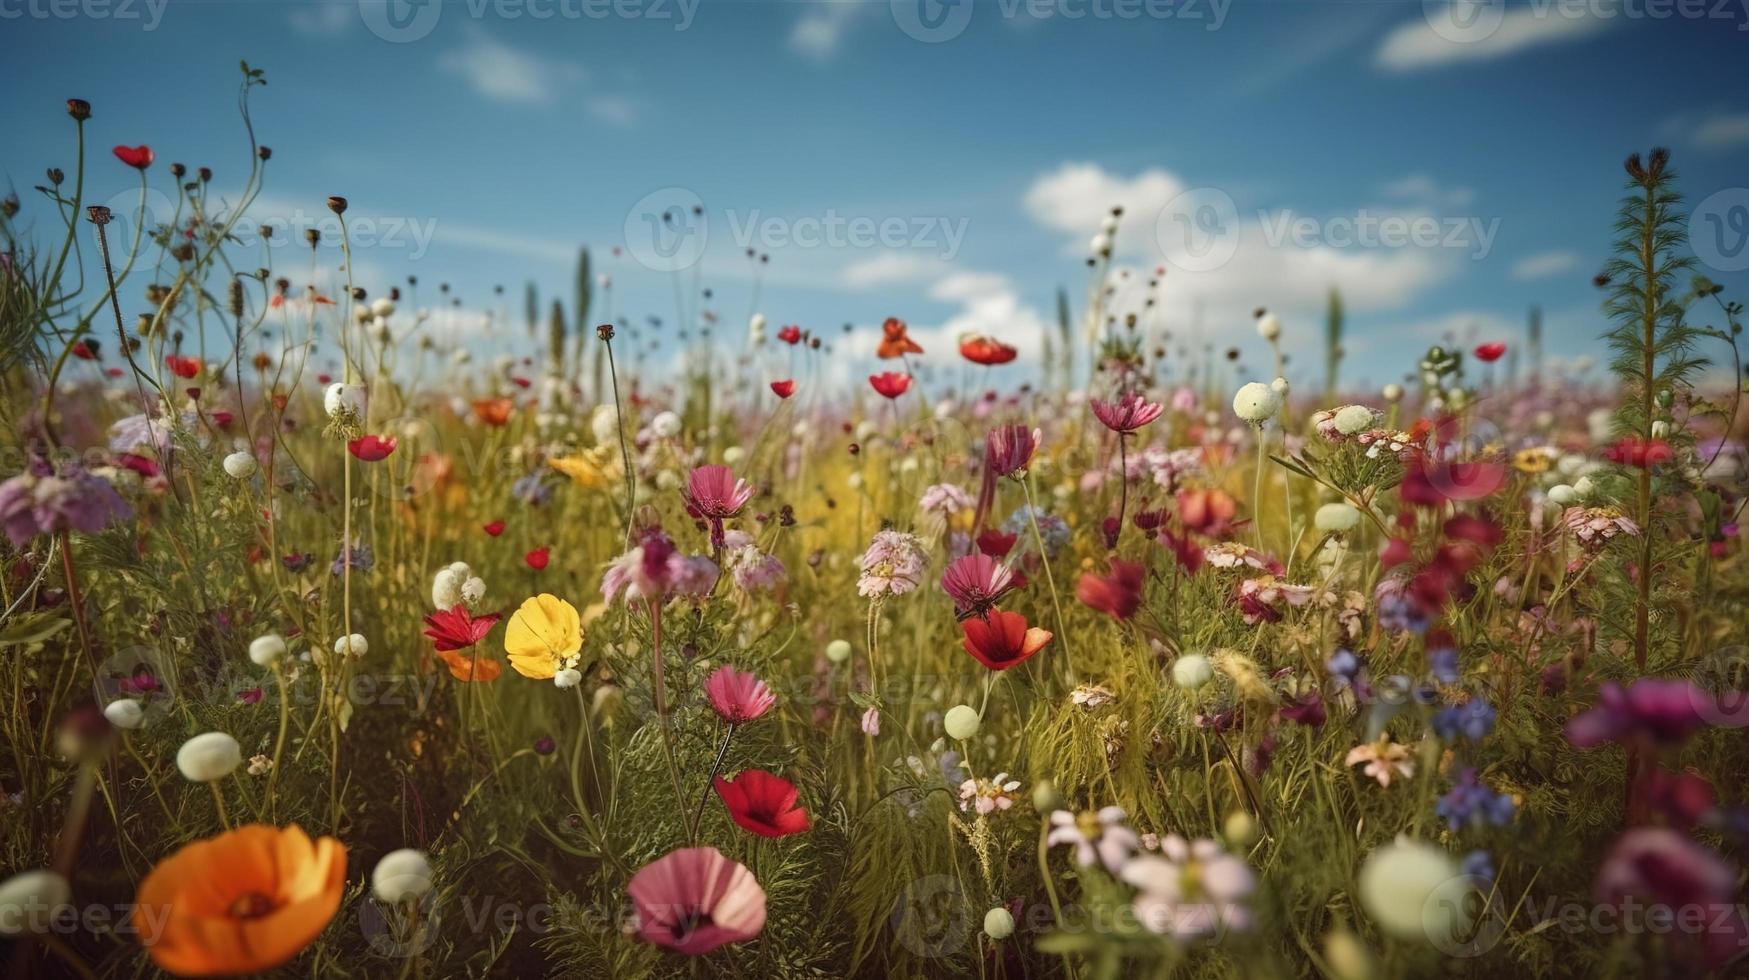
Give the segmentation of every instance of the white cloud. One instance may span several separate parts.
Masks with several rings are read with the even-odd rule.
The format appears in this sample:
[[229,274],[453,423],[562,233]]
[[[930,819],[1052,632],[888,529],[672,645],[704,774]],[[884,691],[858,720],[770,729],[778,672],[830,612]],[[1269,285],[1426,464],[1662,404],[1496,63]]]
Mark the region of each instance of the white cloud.
[[1047,228],[1077,236],[1066,248],[1070,254],[1086,255],[1089,240],[1099,231],[1101,223],[1114,207],[1122,207],[1126,215],[1120,223],[1116,246],[1119,253],[1132,251],[1151,241],[1154,217],[1187,188],[1183,181],[1162,169],[1148,169],[1130,178],[1115,175],[1092,163],[1065,163],[1054,171],[1036,179],[1022,201],[1028,215]]
[[1407,72],[1462,63],[1491,60],[1540,47],[1580,40],[1606,30],[1613,21],[1597,15],[1590,7],[1571,11],[1557,3],[1509,7],[1500,0],[1458,0],[1450,5],[1425,7],[1421,14],[1386,35],[1375,55],[1375,65],[1388,71]]
[[1544,279],[1570,271],[1578,266],[1580,259],[1577,254],[1569,251],[1551,251],[1531,255],[1519,260],[1512,266],[1511,277],[1518,281],[1532,281]]
[[1692,139],[1699,146],[1711,149],[1721,149],[1749,143],[1749,113],[1726,114],[1721,113],[1710,116],[1701,121],[1693,132]]
[[293,29],[302,34],[321,37],[331,37],[347,33],[357,18],[355,5],[346,3],[324,2],[319,0],[296,4],[290,12],[289,19]]
[[587,99],[583,102],[586,111],[600,121],[618,126],[629,126],[636,122],[638,114],[638,106],[637,101],[627,96],[617,95],[599,95]]
[[892,251],[856,261],[845,267],[840,274],[840,280],[847,288],[862,289],[921,281],[941,274],[945,266],[940,260],[921,255]]
[[575,65],[522,50],[492,39],[476,27],[469,31],[465,45],[445,55],[439,63],[443,70],[465,79],[478,94],[493,101],[538,104],[551,103],[564,89],[582,82],[585,73]]
[[1411,201],[1443,208],[1464,207],[1475,201],[1475,190],[1467,187],[1448,187],[1441,185],[1426,174],[1412,174],[1384,185],[1381,191],[1387,198]]
[[829,2],[811,6],[793,24],[787,41],[791,50],[812,60],[823,62],[832,58],[838,51],[845,35],[859,11],[859,4],[854,2]]
[[942,278],[929,289],[928,296],[932,299],[951,302],[972,302],[1012,291],[1009,280],[1001,274],[975,271],[958,271]]

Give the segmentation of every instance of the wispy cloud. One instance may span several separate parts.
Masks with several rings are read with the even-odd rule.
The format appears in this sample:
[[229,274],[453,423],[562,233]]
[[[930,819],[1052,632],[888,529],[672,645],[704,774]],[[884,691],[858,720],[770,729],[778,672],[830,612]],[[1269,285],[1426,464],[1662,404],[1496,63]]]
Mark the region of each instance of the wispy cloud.
[[303,34],[321,37],[330,37],[346,33],[358,19],[357,7],[352,3],[329,2],[322,0],[308,0],[293,5],[288,16],[294,30]]
[[1692,112],[1679,115],[1664,126],[1662,130],[1669,138],[1681,140],[1704,149],[1724,149],[1749,144],[1749,112],[1731,111],[1714,109],[1703,112]]
[[812,5],[793,23],[787,42],[791,50],[814,61],[825,62],[838,53],[845,35],[864,6],[855,2],[834,1]]
[[463,46],[444,55],[439,64],[442,70],[462,78],[481,96],[494,101],[529,104],[549,104],[568,88],[583,82],[584,73],[578,66],[513,47],[488,36],[482,29],[471,28]]
[[886,252],[850,263],[840,272],[840,280],[847,288],[866,289],[899,284],[920,282],[942,274],[946,265],[940,260],[932,257],[902,252]]
[[1460,186],[1444,186],[1426,174],[1413,174],[1388,183],[1380,191],[1388,198],[1418,203],[1442,209],[1468,206],[1474,201],[1476,194],[1472,188]]
[[1601,33],[1614,21],[1589,7],[1573,8],[1559,4],[1535,4],[1511,8],[1499,0],[1455,0],[1451,3],[1422,6],[1421,15],[1391,31],[1383,40],[1375,55],[1375,65],[1390,72],[1408,72],[1501,58],[1540,47],[1573,42]]
[[1579,266],[1580,258],[1577,254],[1569,251],[1549,251],[1528,256],[1515,262],[1511,270],[1511,276],[1514,280],[1527,282],[1550,278],[1572,270]]

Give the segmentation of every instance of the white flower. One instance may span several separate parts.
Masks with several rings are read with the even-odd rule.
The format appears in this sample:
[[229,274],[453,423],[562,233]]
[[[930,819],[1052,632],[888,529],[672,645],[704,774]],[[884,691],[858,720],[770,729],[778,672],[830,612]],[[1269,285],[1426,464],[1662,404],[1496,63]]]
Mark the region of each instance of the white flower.
[[382,857],[372,871],[371,880],[372,891],[377,900],[393,905],[408,899],[418,899],[432,889],[432,871],[426,853],[410,848],[402,848],[390,852]]
[[578,685],[582,679],[582,674],[574,668],[563,668],[556,672],[553,679],[556,686],[561,689],[569,689]]
[[671,411],[663,411],[655,416],[651,423],[651,430],[659,438],[668,439],[677,436],[681,431],[682,423],[678,415]]
[[49,932],[58,910],[68,905],[71,894],[70,885],[62,875],[49,870],[33,870],[14,875],[0,884],[0,935],[15,936],[30,932]]
[[394,301],[386,297],[379,297],[370,304],[370,311],[373,316],[380,318],[386,318],[392,316],[397,309]]
[[1112,249],[1112,237],[1103,232],[1094,236],[1089,245],[1090,251],[1095,257],[1108,257]]
[[1241,387],[1235,395],[1233,401],[1234,412],[1239,418],[1258,426],[1275,415],[1281,404],[1280,396],[1269,386],[1259,382],[1251,382]]
[[1374,427],[1378,421],[1372,408],[1361,405],[1348,405],[1337,410],[1334,417],[1334,423],[1337,431],[1345,435],[1354,435]]
[[1099,863],[1114,875],[1120,871],[1139,845],[1139,840],[1135,833],[1123,824],[1127,814],[1120,806],[1108,806],[1096,812],[1085,812],[1078,814],[1063,810],[1054,811],[1050,817],[1051,829],[1047,837],[1047,845],[1069,844],[1075,847],[1076,862],[1085,869]]
[[448,610],[463,602],[463,587],[472,574],[470,566],[463,562],[455,562],[436,573],[433,580],[431,596],[435,608],[439,610]]
[[1651,437],[1659,439],[1667,439],[1670,434],[1670,422],[1662,420],[1657,420],[1652,423],[1651,428]]
[[1102,219],[1101,226],[1101,231],[1107,235],[1114,235],[1118,228],[1118,218],[1114,215],[1109,213]]
[[673,469],[665,469],[657,473],[655,481],[658,489],[666,492],[678,489],[681,482],[680,476]]
[[222,732],[208,732],[190,738],[180,747],[176,758],[177,766],[184,777],[192,782],[211,782],[229,776],[242,762],[239,743],[230,735]]
[[983,921],[983,928],[986,935],[995,940],[1005,939],[1013,934],[1015,927],[1015,921],[1012,915],[1006,908],[999,907],[988,910]]
[[1577,494],[1580,499],[1589,499],[1595,492],[1595,485],[1591,479],[1587,476],[1583,476],[1574,482],[1572,486],[1573,491]]
[[324,409],[329,418],[342,419],[348,415],[362,419],[366,413],[366,391],[363,385],[335,382],[327,388],[324,397]]
[[1351,529],[1357,525],[1361,517],[1359,510],[1349,503],[1338,501],[1322,505],[1314,514],[1314,525],[1322,533],[1340,533]]
[[829,661],[835,664],[841,664],[849,660],[852,654],[852,648],[850,643],[842,639],[836,639],[829,642],[826,647],[825,652]]
[[245,451],[239,451],[228,455],[223,459],[222,466],[226,473],[233,478],[240,480],[247,478],[255,473],[258,465],[256,459],[252,453]]
[[349,655],[355,658],[361,658],[368,653],[369,645],[363,634],[353,633],[348,636],[337,639],[334,644],[334,653],[339,656],[345,656]]
[[1390,383],[1385,385],[1382,391],[1382,395],[1386,401],[1393,403],[1400,401],[1404,394],[1404,390],[1401,384],[1394,383]]
[[470,606],[474,606],[482,600],[486,590],[486,585],[479,576],[471,576],[463,583],[460,591],[462,600]]
[[1574,487],[1566,484],[1559,484],[1547,490],[1547,499],[1558,506],[1565,507],[1576,504],[1579,499],[1579,495]]
[[144,724],[144,712],[139,702],[131,699],[121,699],[110,703],[104,707],[104,715],[113,726],[122,729],[138,729]]
[[1186,690],[1198,690],[1213,679],[1213,666],[1207,657],[1199,654],[1188,654],[1178,658],[1172,665],[1172,677],[1175,684]]
[[943,719],[944,728],[949,737],[963,741],[974,737],[979,731],[981,719],[977,711],[968,705],[961,704],[948,710]]
[[1279,319],[1274,313],[1266,312],[1257,317],[1255,325],[1258,335],[1267,341],[1273,342],[1278,339],[1281,333],[1281,324]]
[[270,667],[287,653],[287,645],[285,639],[277,633],[268,633],[252,640],[248,650],[249,659],[259,667]]
[[738,446],[730,446],[723,450],[722,457],[724,464],[731,466],[735,466],[741,463],[746,457],[746,451],[742,448]]
[[1376,849],[1365,859],[1357,878],[1362,905],[1381,930],[1397,938],[1442,943],[1460,934],[1468,919],[1464,899],[1470,884],[1445,850],[1428,843],[1402,837]]

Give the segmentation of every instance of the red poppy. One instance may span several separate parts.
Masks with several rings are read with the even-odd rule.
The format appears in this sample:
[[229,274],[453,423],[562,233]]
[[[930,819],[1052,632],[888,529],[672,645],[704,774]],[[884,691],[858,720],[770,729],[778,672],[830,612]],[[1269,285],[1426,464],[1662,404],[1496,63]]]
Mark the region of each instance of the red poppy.
[[387,458],[397,447],[397,439],[392,436],[382,436],[368,434],[349,441],[347,445],[350,453],[362,461],[373,462]]
[[770,389],[781,399],[787,399],[791,397],[796,389],[796,381],[792,379],[784,379],[770,382]]
[[1009,363],[1017,358],[1018,352],[1016,348],[989,337],[981,335],[970,335],[961,339],[959,349],[962,356],[971,362],[987,366]]
[[1181,491],[1176,496],[1179,521],[1187,529],[1213,537],[1220,537],[1230,530],[1237,512],[1237,503],[1227,492],[1217,489],[1194,489]]
[[888,317],[883,324],[883,335],[877,350],[877,356],[882,359],[898,358],[908,353],[922,354],[924,350],[909,337],[906,323],[898,318]]
[[1003,670],[1022,663],[1045,647],[1053,637],[1052,633],[1041,628],[1029,627],[1024,616],[1018,613],[997,610],[990,612],[986,618],[969,618],[962,623],[963,645],[967,652],[986,667],[995,670]]
[[118,145],[113,148],[113,152],[117,159],[131,167],[143,171],[151,165],[155,158],[153,151],[147,144],[133,147]]
[[1018,540],[1018,534],[1007,534],[995,529],[987,529],[979,534],[976,539],[977,548],[982,553],[998,559],[1007,556],[1014,547]]
[[507,424],[514,408],[514,403],[511,398],[477,399],[473,404],[474,411],[483,423],[496,427],[501,427]]
[[1089,573],[1081,575],[1076,587],[1076,595],[1088,607],[1122,620],[1134,615],[1141,603],[1145,569],[1141,564],[1114,559],[1110,564],[1110,573],[1103,578]]
[[1432,507],[1442,506],[1446,501],[1475,501],[1489,496],[1505,485],[1506,467],[1502,461],[1493,459],[1478,459],[1465,461],[1440,461],[1431,466],[1421,463],[1412,464],[1407,469],[1398,489],[1400,497],[1408,504]]
[[228,429],[234,420],[235,416],[232,412],[221,410],[211,412],[211,418],[215,426],[221,429]]
[[432,639],[438,652],[466,649],[480,643],[501,618],[496,612],[475,617],[470,615],[465,605],[459,604],[450,609],[437,611],[424,617],[424,635]]
[[495,520],[483,525],[483,530],[490,536],[495,538],[502,534],[506,527],[506,522],[500,519]]
[[891,372],[886,372],[869,376],[870,385],[880,394],[889,399],[896,399],[907,391],[913,378],[910,374]]
[[319,385],[327,385],[333,382],[333,375],[326,373],[319,373],[317,376],[317,381]]
[[166,364],[175,376],[185,379],[192,379],[200,373],[203,364],[199,358],[176,355],[166,355]]
[[1507,345],[1503,342],[1496,341],[1479,345],[1474,348],[1474,354],[1480,360],[1486,363],[1491,363],[1496,361],[1506,353]]
[[117,367],[105,368],[105,375],[110,378],[121,378],[125,373],[121,368]]
[[1605,451],[1602,455],[1609,461],[1642,469],[1668,462],[1673,454],[1670,446],[1667,442],[1657,439],[1648,440],[1637,436],[1629,436],[1621,439]]
[[526,389],[531,386],[531,381],[526,378],[518,376],[512,376],[510,380],[520,388]]
[[732,781],[718,776],[714,782],[715,788],[735,823],[752,833],[765,837],[776,838],[806,831],[809,827],[809,818],[805,809],[796,805],[799,793],[795,786],[781,777],[759,770],[745,770]]
[[1160,526],[1157,537],[1160,544],[1172,553],[1177,564],[1186,572],[1193,575],[1200,571],[1205,561],[1205,550],[1196,543],[1188,532],[1182,535],[1174,533],[1169,527]]
[[78,341],[73,346],[71,352],[75,357],[85,360],[99,360],[99,347],[97,341]]
[[530,551],[525,554],[525,561],[529,567],[538,571],[547,568],[550,558],[550,547],[544,546]]
[[778,339],[790,345],[795,345],[799,343],[802,337],[802,332],[798,325],[788,325],[781,328],[777,334]]

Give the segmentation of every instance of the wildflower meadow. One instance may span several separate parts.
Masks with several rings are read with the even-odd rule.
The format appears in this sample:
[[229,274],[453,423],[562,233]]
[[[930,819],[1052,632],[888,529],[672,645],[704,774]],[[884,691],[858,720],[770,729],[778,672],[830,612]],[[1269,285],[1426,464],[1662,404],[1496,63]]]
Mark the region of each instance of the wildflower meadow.
[[30,111],[62,149],[47,161],[0,150],[12,172],[52,168],[6,202],[0,228],[0,873],[4,976],[1150,977],[1743,976],[1749,956],[1743,865],[1749,854],[1749,573],[1737,524],[1749,492],[1737,302],[1694,256],[1679,150],[1625,147],[1594,165],[1620,192],[1593,202],[1615,230],[1595,243],[1593,374],[1545,360],[1539,325],[1435,343],[1409,334],[1387,342],[1388,383],[1354,381],[1339,287],[1322,322],[1281,315],[1259,280],[1250,316],[1188,332],[1155,312],[1196,273],[1119,261],[1134,213],[1116,204],[1082,215],[1092,240],[1057,262],[1065,289],[1038,345],[995,328],[941,339],[895,303],[869,322],[789,323],[777,280],[735,312],[693,270],[676,270],[667,321],[616,306],[613,241],[580,252],[573,285],[458,341],[439,323],[493,283],[438,282],[355,255],[356,212],[342,183],[304,203],[324,221],[284,249],[249,241],[279,160],[257,107],[281,94],[272,68],[242,63],[229,116],[199,121],[235,142],[221,195],[207,169],[172,161],[183,118],[106,118],[102,91]]

